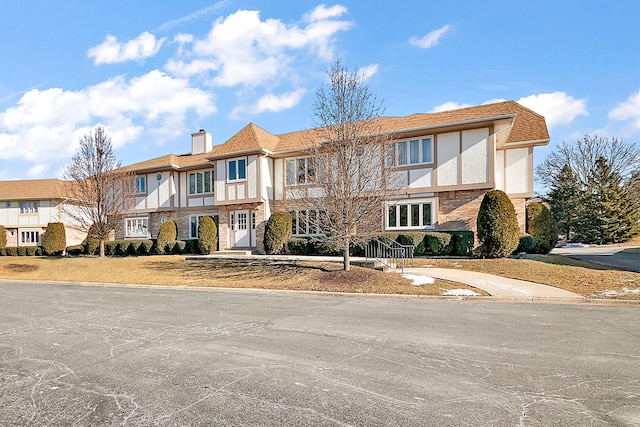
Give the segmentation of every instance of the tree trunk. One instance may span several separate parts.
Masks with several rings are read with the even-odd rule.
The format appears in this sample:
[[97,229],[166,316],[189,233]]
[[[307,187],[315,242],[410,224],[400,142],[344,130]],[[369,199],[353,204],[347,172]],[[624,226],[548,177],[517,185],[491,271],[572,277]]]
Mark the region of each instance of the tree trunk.
[[349,241],[348,239],[345,243],[345,247],[343,249],[343,270],[346,271],[350,271],[350,262],[349,245]]
[[101,239],[100,242],[99,257],[104,258],[105,256],[105,243],[104,239]]

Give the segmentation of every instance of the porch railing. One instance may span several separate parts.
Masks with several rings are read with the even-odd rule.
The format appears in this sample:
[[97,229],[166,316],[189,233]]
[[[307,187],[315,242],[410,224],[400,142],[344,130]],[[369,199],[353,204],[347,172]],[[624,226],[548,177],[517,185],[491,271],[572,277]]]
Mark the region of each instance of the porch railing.
[[402,272],[404,272],[405,262],[410,264],[412,268],[414,264],[414,256],[415,246],[411,245],[403,245],[394,241],[389,243],[386,243],[378,239],[374,239],[365,247],[365,257],[368,259],[374,259],[386,266],[390,268],[400,268]]

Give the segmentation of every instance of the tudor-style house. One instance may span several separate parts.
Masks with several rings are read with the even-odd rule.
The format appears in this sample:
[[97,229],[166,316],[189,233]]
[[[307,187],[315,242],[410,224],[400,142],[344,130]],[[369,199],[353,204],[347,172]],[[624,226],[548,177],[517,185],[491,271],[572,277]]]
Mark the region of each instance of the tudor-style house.
[[[385,167],[390,169],[400,183],[397,194],[380,207],[383,218],[380,230],[444,231],[474,230],[477,215],[484,192],[499,188],[507,193],[514,204],[521,229],[525,228],[525,203],[533,194],[533,147],[549,144],[549,137],[544,117],[512,101],[503,102],[431,114],[417,114],[406,117],[387,117],[379,119],[384,131],[393,135],[394,143],[390,145]],[[246,248],[261,250],[265,222],[275,210],[293,211],[294,217],[294,235],[302,236],[316,233],[301,225],[308,223],[303,216],[313,213],[293,210],[296,190],[308,185],[307,130],[275,135],[251,123],[222,144],[213,145],[213,135],[203,130],[191,135],[191,152],[181,155],[168,155],[128,166],[135,173],[138,193],[135,209],[128,215],[117,234],[117,238],[156,238],[161,222],[175,220],[179,239],[196,239],[199,220],[204,214],[213,217],[219,227],[219,249]]]
[[80,244],[86,235],[82,228],[71,219],[67,214],[73,206],[65,195],[65,182],[58,179],[44,179],[40,180],[28,180],[0,181],[0,225],[5,227],[8,247],[29,246],[41,246],[44,233],[48,224],[54,222],[62,222],[65,226],[66,241],[68,246]]

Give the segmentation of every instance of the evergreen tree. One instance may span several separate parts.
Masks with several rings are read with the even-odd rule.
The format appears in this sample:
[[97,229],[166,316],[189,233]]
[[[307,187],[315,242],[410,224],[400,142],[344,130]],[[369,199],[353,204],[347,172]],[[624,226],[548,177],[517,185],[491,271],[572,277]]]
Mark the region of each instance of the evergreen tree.
[[640,215],[629,192],[622,187],[622,178],[605,158],[601,157],[596,161],[591,174],[584,206],[589,215],[584,215],[579,224],[577,236],[587,243],[612,243],[625,241],[632,237],[640,231]]
[[577,176],[569,165],[565,165],[552,186],[547,199],[552,215],[556,222],[559,230],[564,235],[567,240],[572,240],[573,235],[577,228],[584,209],[584,192],[581,184]]

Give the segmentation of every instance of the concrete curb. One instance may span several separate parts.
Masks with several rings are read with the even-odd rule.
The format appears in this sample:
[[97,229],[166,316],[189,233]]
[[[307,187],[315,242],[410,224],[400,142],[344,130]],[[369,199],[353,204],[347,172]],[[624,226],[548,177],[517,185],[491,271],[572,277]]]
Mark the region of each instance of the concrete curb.
[[455,302],[468,301],[472,302],[497,303],[555,304],[576,305],[621,306],[635,306],[640,307],[640,300],[604,299],[548,297],[504,297],[482,296],[453,296],[394,294],[360,293],[274,289],[252,288],[211,287],[182,285],[132,284],[93,282],[52,281],[38,280],[4,279],[0,279],[0,284],[11,282],[34,283],[51,285],[117,288],[135,288],[161,290],[216,292],[227,292],[260,293],[295,295],[297,294],[351,298],[398,299],[413,299],[436,300]]

